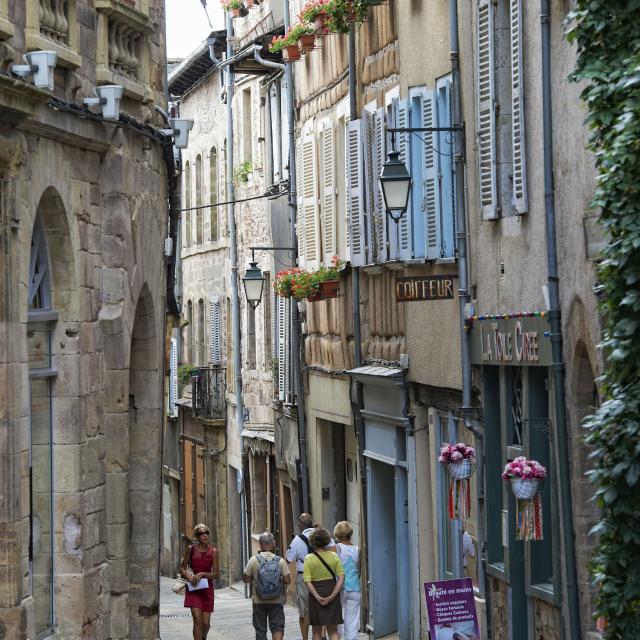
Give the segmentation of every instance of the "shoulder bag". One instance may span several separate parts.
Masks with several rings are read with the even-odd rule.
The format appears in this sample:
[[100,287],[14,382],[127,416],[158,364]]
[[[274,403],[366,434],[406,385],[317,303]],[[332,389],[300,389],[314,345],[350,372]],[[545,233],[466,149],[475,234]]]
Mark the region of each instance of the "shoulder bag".
[[337,577],[335,573],[329,565],[319,554],[319,553],[314,551],[313,553],[330,573],[335,583],[336,582],[337,584]]
[[[171,590],[178,595],[184,595],[186,591],[188,580],[178,573],[174,582],[171,587]],[[189,563],[187,564],[187,568],[191,569],[190,564],[191,557],[193,546],[194,545],[190,545],[189,559]]]

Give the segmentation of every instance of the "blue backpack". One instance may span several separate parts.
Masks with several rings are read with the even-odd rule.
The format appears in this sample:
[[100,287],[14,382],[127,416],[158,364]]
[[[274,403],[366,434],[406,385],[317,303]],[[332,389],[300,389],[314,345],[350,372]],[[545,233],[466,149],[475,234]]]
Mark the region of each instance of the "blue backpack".
[[282,594],[282,580],[280,564],[280,557],[276,555],[269,561],[259,552],[256,556],[259,566],[255,583],[256,592],[259,597],[264,600],[274,600],[280,598]]

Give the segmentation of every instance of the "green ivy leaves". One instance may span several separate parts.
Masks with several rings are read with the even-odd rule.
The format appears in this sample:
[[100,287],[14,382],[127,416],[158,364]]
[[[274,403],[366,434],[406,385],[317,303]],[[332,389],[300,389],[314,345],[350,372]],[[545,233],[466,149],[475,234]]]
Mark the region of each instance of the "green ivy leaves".
[[576,10],[569,16],[567,38],[577,46],[578,60],[571,80],[585,84],[582,96],[588,108],[587,125],[591,130],[590,147],[594,154],[598,171],[598,181],[593,206],[598,210],[609,242],[598,270],[603,292],[600,310],[606,320],[602,345],[606,361],[605,370],[600,382],[605,401],[599,410],[584,423],[589,430],[588,441],[593,447],[593,468],[588,475],[597,487],[596,497],[602,510],[602,520],[592,531],[598,538],[593,564],[593,575],[600,588],[596,615],[606,619],[605,639],[616,640],[640,637],[640,28],[640,0],[578,0]]

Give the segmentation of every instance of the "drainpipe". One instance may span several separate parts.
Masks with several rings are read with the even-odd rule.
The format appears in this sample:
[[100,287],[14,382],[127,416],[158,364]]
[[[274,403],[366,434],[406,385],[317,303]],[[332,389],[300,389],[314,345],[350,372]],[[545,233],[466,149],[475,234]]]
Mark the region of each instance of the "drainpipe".
[[575,551],[575,547],[570,476],[570,460],[568,442],[564,385],[564,373],[562,329],[559,299],[559,286],[554,189],[553,132],[552,113],[550,0],[541,0],[542,85],[543,99],[543,127],[545,210],[548,277],[550,337],[552,348],[552,376],[557,457],[557,469],[560,504],[560,521],[563,531],[562,540],[565,564],[565,575],[568,617],[563,616],[563,636],[572,640],[580,640],[581,632]]
[[[227,152],[226,173],[228,202],[227,211],[229,234],[229,251],[231,295],[232,337],[236,411],[236,419],[241,451],[242,462],[238,473],[243,475],[245,454],[242,442],[242,434],[244,423],[244,411],[242,391],[241,330],[240,321],[240,305],[238,285],[238,251],[234,201],[235,197],[233,180],[234,150],[233,106],[234,74],[232,64],[225,67],[226,81],[227,133]],[[241,508],[241,523],[242,563],[244,568],[248,560],[248,533],[246,529],[246,493],[243,486],[240,494]],[[230,12],[227,12],[226,22],[227,36],[227,59],[231,58],[233,54],[231,39],[233,35],[233,24]],[[248,597],[247,585],[245,585],[245,597]]]
[[[472,369],[470,353],[470,336],[466,326],[466,318],[467,306],[470,302],[469,281],[470,272],[465,189],[465,154],[466,136],[463,128],[461,142],[456,151],[454,159],[456,211],[456,231],[458,262],[459,294],[459,316],[461,345],[462,405],[465,426],[474,433],[478,465],[476,473],[478,501],[477,538],[480,557],[480,569],[479,582],[483,587],[486,610],[487,637],[491,639],[491,593],[487,568],[487,558],[484,519],[484,472],[483,468],[484,454],[484,432],[470,416],[472,405]],[[457,0],[449,0],[449,16],[452,75],[452,114],[454,126],[464,125],[460,62],[458,5]],[[462,557],[462,536],[460,540],[460,557]]]
[[254,44],[254,59],[260,64],[267,67],[281,70],[285,70],[286,66],[285,64],[272,61],[264,59],[261,55],[261,50],[263,49],[263,45],[258,44]]
[[[367,477],[365,471],[365,460],[363,454],[365,447],[365,434],[361,412],[364,407],[363,384],[357,379],[355,385],[355,403],[354,420],[358,449],[358,460],[361,495],[360,499],[362,516],[361,521],[361,537],[360,544],[363,561],[360,566],[368,568],[367,559],[368,555],[367,534],[368,513],[367,494]],[[354,364],[356,368],[362,366],[362,346],[360,300],[360,285],[361,267],[352,267],[352,306],[354,329]],[[356,120],[358,116],[357,107],[356,46],[356,35],[355,26],[352,24],[348,36],[348,73],[350,120]],[[363,592],[363,600],[362,607],[367,620],[368,602],[368,589]]]
[[[294,390],[296,398],[301,485],[302,507],[305,512],[310,512],[309,485],[307,455],[307,436],[304,389],[302,375],[301,329],[297,303],[293,303],[290,307],[291,311],[291,334],[292,338],[291,353],[294,375]],[[298,243],[296,230],[297,220],[297,173],[295,151],[295,120],[293,74],[292,62],[284,64],[285,70],[289,144],[289,186],[288,203],[290,211],[290,229],[292,253],[292,264],[297,264],[298,256]],[[289,0],[284,0],[283,6],[284,12],[284,26],[286,32],[290,24],[289,11]]]

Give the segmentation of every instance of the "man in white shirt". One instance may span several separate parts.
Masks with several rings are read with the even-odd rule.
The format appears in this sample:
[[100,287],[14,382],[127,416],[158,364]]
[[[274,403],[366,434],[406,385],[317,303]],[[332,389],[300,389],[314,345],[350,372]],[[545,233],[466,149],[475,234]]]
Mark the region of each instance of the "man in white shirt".
[[309,593],[303,579],[304,558],[312,550],[309,541],[309,537],[314,530],[312,516],[307,513],[302,513],[298,518],[298,526],[300,533],[295,536],[291,542],[286,554],[286,560],[291,563],[295,561],[296,565],[296,589],[300,628],[302,636],[302,640],[308,640],[309,618],[308,603],[309,597]]

